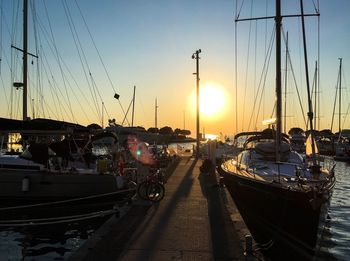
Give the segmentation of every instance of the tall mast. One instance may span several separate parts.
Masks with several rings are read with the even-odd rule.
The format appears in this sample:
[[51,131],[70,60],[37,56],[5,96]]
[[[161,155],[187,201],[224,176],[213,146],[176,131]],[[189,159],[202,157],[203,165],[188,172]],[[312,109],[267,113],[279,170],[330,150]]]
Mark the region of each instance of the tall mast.
[[287,129],[286,131],[287,125],[286,121],[287,115],[287,88],[288,72],[288,68],[287,70],[288,64],[288,30],[286,33],[286,55],[285,60],[285,79],[284,86],[285,84],[284,95],[284,129],[284,133],[287,133]]
[[300,0],[301,16],[302,25],[303,41],[304,56],[305,66],[305,72],[307,89],[308,101],[308,114],[310,125],[311,144],[312,152],[312,156],[313,166],[316,166],[315,144],[315,142],[314,136],[315,136],[313,125],[313,117],[312,102],[311,97],[309,80],[308,63],[307,55],[306,42],[305,24],[303,4],[303,0]]
[[27,36],[28,28],[28,0],[23,0],[23,120],[27,120],[27,75],[28,71],[27,56],[27,44],[28,40]]
[[133,103],[132,112],[132,123],[131,125],[133,128],[134,124],[134,114],[135,100],[135,95],[136,87],[134,84],[133,97],[133,101],[132,105]]
[[317,121],[316,121],[319,116],[318,110],[317,110],[319,105],[318,100],[319,91],[318,88],[319,88],[318,81],[318,64],[316,60],[315,65],[315,71],[314,76],[315,82],[314,87],[315,85],[315,91],[314,93],[315,97],[314,102],[315,100],[314,107],[315,116],[314,119],[314,128],[318,129],[317,128]]
[[277,117],[276,126],[276,162],[280,161],[280,155],[279,150],[281,141],[282,123],[282,105],[281,76],[281,25],[282,21],[281,10],[280,0],[276,0],[276,15],[275,19],[276,33],[276,100],[277,98],[276,105],[276,119]]
[[157,112],[158,108],[157,101],[157,97],[155,100],[155,128],[157,128]]
[[101,124],[102,122],[101,126],[102,124],[102,130],[104,127],[104,102],[102,102],[102,119]]
[[338,87],[339,91],[339,129],[338,131],[340,136],[341,130],[341,86],[342,82],[341,84],[342,79],[341,79],[342,63],[342,58],[339,58],[340,63],[339,68],[339,89]]

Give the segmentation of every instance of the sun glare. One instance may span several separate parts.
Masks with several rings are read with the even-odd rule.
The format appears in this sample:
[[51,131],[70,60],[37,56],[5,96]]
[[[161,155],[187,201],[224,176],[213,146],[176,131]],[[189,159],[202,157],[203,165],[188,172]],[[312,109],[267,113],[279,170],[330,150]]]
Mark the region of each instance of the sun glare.
[[224,93],[222,89],[218,84],[212,83],[208,83],[201,86],[200,87],[200,113],[205,115],[209,117],[213,116],[218,113],[224,108],[225,104],[225,97]]

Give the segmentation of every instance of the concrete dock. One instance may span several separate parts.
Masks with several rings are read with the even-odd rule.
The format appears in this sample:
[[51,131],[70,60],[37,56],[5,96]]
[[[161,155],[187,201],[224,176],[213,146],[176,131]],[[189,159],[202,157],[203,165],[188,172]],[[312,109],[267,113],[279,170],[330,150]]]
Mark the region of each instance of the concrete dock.
[[244,256],[245,235],[249,233],[225,188],[218,185],[217,176],[200,173],[199,167],[203,161],[188,157],[182,157],[166,184],[166,195],[160,203],[152,203],[140,200],[133,205],[126,215],[119,219],[113,217],[104,224],[76,253],[72,254],[69,260],[81,261],[88,260],[175,260],[255,260],[254,255]]

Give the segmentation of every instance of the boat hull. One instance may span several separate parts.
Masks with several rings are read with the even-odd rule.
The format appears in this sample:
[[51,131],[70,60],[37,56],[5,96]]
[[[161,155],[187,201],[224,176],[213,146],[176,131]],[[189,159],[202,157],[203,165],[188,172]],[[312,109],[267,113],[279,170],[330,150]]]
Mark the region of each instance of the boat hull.
[[29,216],[33,217],[38,214],[41,216],[73,215],[77,213],[81,214],[96,211],[102,211],[113,208],[113,205],[117,202],[133,195],[135,191],[128,189],[118,189],[116,177],[110,174],[51,173],[44,171],[28,171],[8,170],[2,169],[0,176],[0,220],[12,218],[14,216]]
[[244,177],[235,173],[230,172],[220,167],[219,170],[224,179],[224,182],[239,210],[246,224],[255,240],[259,243],[264,254],[275,260],[309,260],[313,258],[319,235],[320,228],[323,224],[326,217],[330,197],[330,193],[316,194],[311,191],[296,191],[283,187],[278,184],[264,182]]

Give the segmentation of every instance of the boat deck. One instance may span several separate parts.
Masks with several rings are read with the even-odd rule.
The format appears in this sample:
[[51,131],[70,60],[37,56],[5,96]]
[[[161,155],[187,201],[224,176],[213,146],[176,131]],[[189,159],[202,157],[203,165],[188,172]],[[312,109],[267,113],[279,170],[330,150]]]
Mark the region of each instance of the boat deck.
[[[300,188],[300,184],[296,176],[292,176],[284,173],[289,173],[290,169],[285,170],[282,166],[280,175],[278,175],[278,170],[276,164],[266,164],[266,167],[260,166],[255,169],[251,169],[247,170],[243,168],[237,168],[233,161],[229,161],[224,163],[225,169],[229,172],[238,174],[246,178],[253,179],[259,181],[268,183],[277,182],[285,186],[290,188],[294,187],[298,189]],[[328,175],[326,176],[323,172],[318,178],[308,177],[306,180],[303,176],[304,181],[307,181],[309,187],[316,187],[322,185],[327,181]],[[305,189],[308,187],[303,186],[301,186]]]

